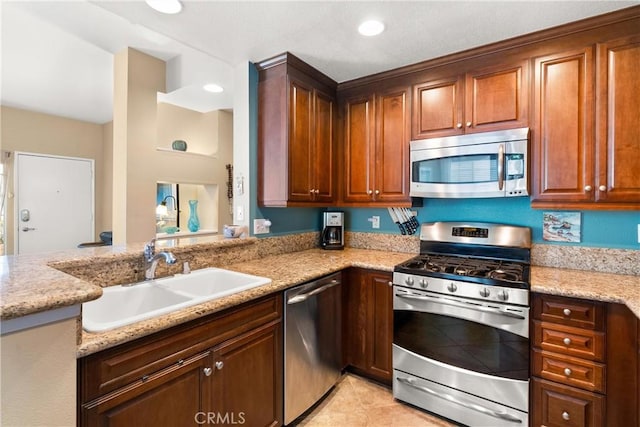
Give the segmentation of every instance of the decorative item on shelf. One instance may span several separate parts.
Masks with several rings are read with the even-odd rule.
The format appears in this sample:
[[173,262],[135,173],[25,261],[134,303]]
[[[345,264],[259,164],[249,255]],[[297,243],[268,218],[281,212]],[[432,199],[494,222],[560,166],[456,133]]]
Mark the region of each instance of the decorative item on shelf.
[[197,213],[198,200],[188,200],[190,212],[187,225],[189,230],[193,232],[199,231],[200,225],[199,219]]
[[181,151],[185,152],[187,149],[187,143],[183,140],[174,140],[172,144],[172,149],[177,151]]
[[176,210],[176,224],[180,224],[180,212],[177,200],[174,196],[170,195],[166,196],[156,208],[156,216],[160,219],[168,215],[167,200],[169,199],[173,199],[174,207],[175,212]]
[[168,234],[173,234],[180,231],[178,227],[173,226],[163,227],[163,231]]

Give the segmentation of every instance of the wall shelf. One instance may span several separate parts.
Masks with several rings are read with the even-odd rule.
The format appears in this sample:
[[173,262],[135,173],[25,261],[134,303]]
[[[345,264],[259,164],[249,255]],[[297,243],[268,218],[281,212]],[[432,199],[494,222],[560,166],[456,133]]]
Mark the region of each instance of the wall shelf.
[[205,154],[201,153],[184,151],[174,150],[170,148],[159,147],[155,147],[157,151],[174,153],[179,155],[200,157],[213,159],[217,159],[217,155],[211,154]]

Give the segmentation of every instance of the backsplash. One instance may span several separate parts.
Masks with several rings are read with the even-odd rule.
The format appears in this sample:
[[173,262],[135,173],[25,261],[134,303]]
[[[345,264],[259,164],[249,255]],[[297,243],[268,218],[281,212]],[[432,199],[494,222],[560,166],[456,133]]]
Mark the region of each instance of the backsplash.
[[[306,232],[258,239],[254,237],[239,239],[200,239],[195,245],[191,239],[183,243],[179,241],[159,243],[159,249],[165,248],[172,251],[179,261],[170,266],[160,262],[156,273],[158,278],[181,273],[184,262],[188,262],[192,270],[210,267],[219,267],[264,257],[306,250],[319,247],[319,232]],[[543,244],[534,244],[532,248],[532,265],[613,273],[640,276],[640,250],[615,249]],[[142,259],[142,248],[128,247],[126,252],[51,263],[50,266],[73,276],[103,287],[120,284],[132,283],[144,280],[144,265]],[[420,241],[417,235],[412,236],[348,231],[345,235],[346,247],[407,253],[419,253]]]

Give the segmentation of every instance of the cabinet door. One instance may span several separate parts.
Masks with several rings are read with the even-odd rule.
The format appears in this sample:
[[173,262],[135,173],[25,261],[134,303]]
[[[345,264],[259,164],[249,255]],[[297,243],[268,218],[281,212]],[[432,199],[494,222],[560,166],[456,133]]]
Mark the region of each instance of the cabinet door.
[[464,76],[454,76],[448,79],[444,79],[428,82],[414,86],[414,99],[412,135],[412,139],[421,139],[460,134],[464,132],[463,126]]
[[375,179],[372,186],[374,192],[373,199],[377,202],[384,202],[388,204],[405,202],[409,202],[409,144],[410,140],[409,93],[409,88],[401,88],[380,93],[376,97],[376,132],[375,155]]
[[313,155],[312,151],[314,138],[313,119],[313,87],[291,79],[289,86],[289,168],[288,172],[289,188],[289,201],[311,201],[313,197]]
[[370,374],[377,379],[391,383],[392,375],[393,307],[393,296],[392,287],[388,284],[392,283],[392,274],[383,272],[368,272],[366,278],[368,302],[367,367]]
[[315,129],[314,133],[313,158],[313,178],[314,200],[318,202],[333,203],[335,196],[335,191],[336,187],[335,180],[336,177],[334,165],[336,160],[334,152],[335,148],[335,98],[316,90],[315,95],[314,123]]
[[633,202],[640,205],[640,139],[637,134],[640,114],[640,80],[638,76],[638,70],[640,66],[640,36],[633,36],[598,45],[597,96],[597,157],[597,179],[594,190],[598,201],[613,202]]
[[375,148],[374,141],[375,137],[374,118],[373,96],[368,96],[347,100],[345,104],[344,159],[344,202],[350,202],[369,203],[372,199],[371,195],[373,191],[370,186],[373,179],[374,163],[374,156],[372,152]]
[[533,190],[532,201],[537,202],[581,202],[593,200],[594,171],[593,98],[593,49],[590,47],[582,50],[567,52],[535,59],[535,119],[533,173]]
[[283,387],[281,322],[273,322],[262,327],[225,342],[214,349],[214,364],[212,402],[212,412],[226,418],[226,424],[241,424],[247,426],[259,427],[281,425],[283,421]]
[[343,318],[345,319],[343,331],[343,344],[345,364],[353,366],[359,373],[381,381],[391,383],[392,373],[392,335],[393,331],[392,290],[389,284],[392,280],[391,273],[382,272],[359,269],[349,269],[346,285],[343,286],[344,299],[343,306]]
[[212,356],[210,352],[205,352],[151,375],[143,377],[138,381],[82,406],[80,426],[124,427],[137,426],[194,426],[201,425],[210,410],[208,405],[211,391],[211,377],[206,374],[212,366]]
[[528,123],[528,65],[526,61],[511,67],[500,66],[467,73],[465,87],[465,133],[481,132],[521,127],[526,127]]

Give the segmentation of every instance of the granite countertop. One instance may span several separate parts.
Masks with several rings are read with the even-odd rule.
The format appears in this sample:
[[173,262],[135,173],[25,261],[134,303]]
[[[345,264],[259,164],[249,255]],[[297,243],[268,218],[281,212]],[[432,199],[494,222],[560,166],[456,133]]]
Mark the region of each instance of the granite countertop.
[[[216,300],[116,329],[99,333],[80,332],[77,356],[82,357],[131,340],[276,292],[282,291],[288,288],[352,266],[391,272],[396,265],[414,256],[416,254],[363,249],[347,248],[342,251],[330,251],[315,249],[257,258],[221,266],[230,270],[270,278],[270,284]],[[48,255],[45,262],[43,256],[2,257],[0,275],[0,312],[3,320],[51,309],[82,303],[99,297],[102,292],[99,286],[66,274],[49,266],[61,261],[68,262],[94,257],[103,261],[105,257],[115,263],[133,251],[142,251],[142,245],[132,247],[103,249],[98,247],[82,253],[86,258],[79,258],[77,251]],[[531,291],[536,292],[625,304],[640,319],[640,276],[634,276],[547,267],[531,266]],[[253,240],[244,242],[220,242],[224,245],[252,244]]]

